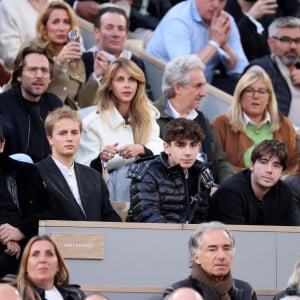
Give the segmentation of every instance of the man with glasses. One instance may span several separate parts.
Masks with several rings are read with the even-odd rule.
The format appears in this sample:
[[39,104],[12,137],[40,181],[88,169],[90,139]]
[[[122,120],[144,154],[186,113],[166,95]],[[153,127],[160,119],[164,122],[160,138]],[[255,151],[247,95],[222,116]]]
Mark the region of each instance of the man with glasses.
[[270,49],[271,55],[267,55],[261,58],[251,61],[251,62],[247,69],[257,68],[258,66],[264,69],[270,77],[275,91],[279,109],[284,115],[288,116],[292,123],[298,127],[300,127],[300,121],[298,113],[300,109],[300,101],[296,100],[300,98],[300,64],[299,60],[300,56],[300,19],[295,17],[282,17],[274,20],[270,25],[268,29],[269,38],[268,39],[268,44]]
[[220,187],[214,194],[210,202],[209,217],[210,220],[217,220],[229,224],[252,225],[263,225],[286,226],[294,225],[294,221],[292,215],[292,195],[290,190],[286,184],[280,180],[288,164],[288,160],[287,151],[283,143],[276,140],[266,140],[256,145],[251,155],[250,167],[236,174],[223,184]]
[[9,124],[10,132],[7,137],[5,151],[6,154],[22,153],[28,154],[34,162],[44,159],[50,152],[50,148],[46,136],[44,128],[44,121],[49,112],[62,105],[61,100],[56,96],[46,92],[51,79],[52,61],[45,49],[34,45],[30,45],[22,49],[18,55],[14,63],[14,68],[11,81],[12,88],[1,94],[0,95],[0,121],[3,120]]

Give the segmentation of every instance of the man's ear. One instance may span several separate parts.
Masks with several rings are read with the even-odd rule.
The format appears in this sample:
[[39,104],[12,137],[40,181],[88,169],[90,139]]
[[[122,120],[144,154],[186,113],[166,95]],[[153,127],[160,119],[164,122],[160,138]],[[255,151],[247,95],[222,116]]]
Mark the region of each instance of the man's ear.
[[52,140],[52,136],[48,135],[47,134],[47,139],[49,143],[50,146],[54,145],[53,144]]
[[267,42],[271,53],[275,52],[273,50],[274,46],[274,42],[275,42],[273,38],[272,37],[268,37]]
[[250,161],[250,168],[249,166],[250,171],[253,171],[253,167],[254,165],[253,161]]
[[168,156],[170,153],[170,145],[168,143],[164,142],[163,144],[164,150],[164,151]]
[[173,88],[176,95],[179,95],[181,92],[182,85],[176,82],[174,83],[173,84]]
[[99,39],[99,28],[98,27],[94,27],[93,30],[93,34],[96,40],[98,41]]
[[0,142],[0,153],[3,153],[5,145],[6,140],[5,139],[1,139],[3,140]]
[[201,260],[199,255],[197,254],[199,253],[193,252],[192,255],[192,257],[196,264],[200,265],[201,264]]

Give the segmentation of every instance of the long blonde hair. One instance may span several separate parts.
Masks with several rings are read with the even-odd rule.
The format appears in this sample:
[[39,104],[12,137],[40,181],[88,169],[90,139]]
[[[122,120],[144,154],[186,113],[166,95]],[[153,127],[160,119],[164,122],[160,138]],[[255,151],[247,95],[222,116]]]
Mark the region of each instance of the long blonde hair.
[[40,296],[36,293],[32,283],[27,273],[27,269],[28,261],[32,245],[38,241],[48,241],[53,245],[57,259],[58,263],[58,271],[55,276],[54,281],[54,285],[62,285],[69,284],[69,273],[66,265],[63,258],[56,245],[54,241],[47,235],[40,236],[36,236],[30,239],[25,248],[21,260],[19,272],[16,280],[17,282],[17,287],[23,299],[37,300],[41,300]]
[[48,34],[46,28],[47,23],[50,15],[55,9],[64,9],[67,13],[69,17],[70,21],[70,25],[71,29],[75,30],[79,33],[80,32],[78,24],[76,18],[75,14],[70,6],[66,3],[62,1],[55,1],[48,3],[41,12],[37,21],[36,27],[38,40],[50,51],[51,55],[55,56],[57,55],[59,50],[56,45],[53,44],[48,38]]
[[239,80],[235,89],[233,97],[233,101],[229,109],[226,114],[229,120],[231,127],[234,132],[243,131],[245,130],[245,126],[241,101],[242,94],[247,87],[261,79],[265,84],[269,93],[269,101],[266,108],[265,114],[269,111],[271,122],[271,127],[272,133],[280,128],[280,123],[279,119],[278,108],[275,93],[271,81],[268,75],[264,70],[260,69],[250,69]]
[[150,136],[151,130],[151,122],[152,116],[151,111],[154,110],[145,92],[145,77],[143,72],[133,61],[123,58],[119,58],[108,66],[108,67],[101,82],[101,86],[98,93],[98,106],[100,111],[105,111],[114,107],[118,108],[118,100],[110,89],[110,85],[114,76],[119,69],[123,69],[125,71],[136,80],[138,84],[136,93],[130,105],[129,114],[130,124],[133,130],[134,138],[134,142],[140,144],[145,144]]

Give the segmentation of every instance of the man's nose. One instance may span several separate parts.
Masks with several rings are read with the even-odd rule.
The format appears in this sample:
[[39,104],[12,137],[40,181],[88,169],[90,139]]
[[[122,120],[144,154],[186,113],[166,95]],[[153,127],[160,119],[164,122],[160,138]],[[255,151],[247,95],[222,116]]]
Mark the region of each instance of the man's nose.
[[225,251],[223,249],[219,249],[217,253],[217,257],[220,259],[224,259],[226,255],[225,256]]
[[273,165],[270,163],[266,165],[268,166],[265,168],[267,168],[266,171],[270,173],[272,173],[273,169]]

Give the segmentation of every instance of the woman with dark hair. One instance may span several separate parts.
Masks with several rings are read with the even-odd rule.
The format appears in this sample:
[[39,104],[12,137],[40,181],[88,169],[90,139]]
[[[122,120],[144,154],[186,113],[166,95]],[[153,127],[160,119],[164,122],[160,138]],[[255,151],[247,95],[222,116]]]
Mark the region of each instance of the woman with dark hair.
[[80,290],[78,285],[69,285],[69,272],[62,256],[53,240],[48,235],[44,235],[40,236],[36,236],[30,239],[24,250],[17,279],[17,287],[24,300],[44,300],[48,299],[67,300],[81,300],[85,296],[82,290]]

